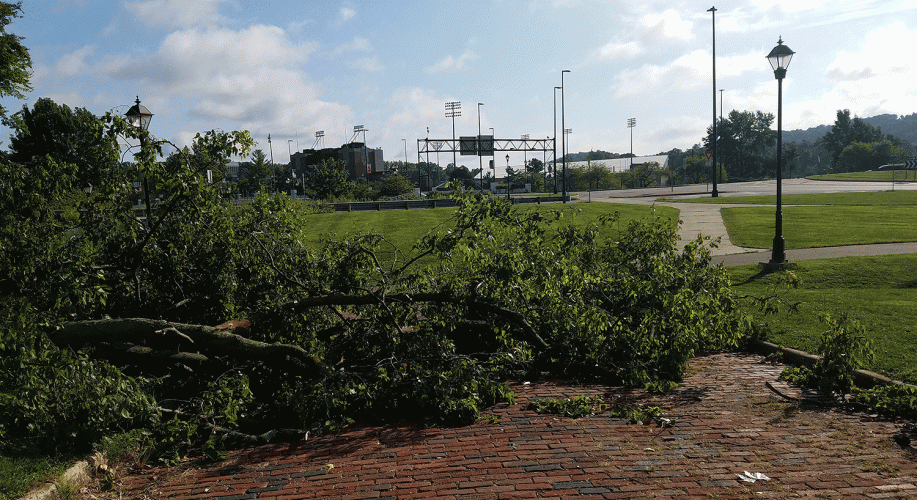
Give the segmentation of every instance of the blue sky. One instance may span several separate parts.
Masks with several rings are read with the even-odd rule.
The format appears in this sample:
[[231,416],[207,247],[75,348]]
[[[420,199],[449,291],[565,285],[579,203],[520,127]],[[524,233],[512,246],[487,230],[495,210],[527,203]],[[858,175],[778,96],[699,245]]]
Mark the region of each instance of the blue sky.
[[[456,135],[475,135],[480,107],[481,131],[505,138],[553,136],[553,88],[560,85],[564,68],[565,119],[571,151],[630,151],[629,118],[636,118],[633,139],[634,154],[649,154],[699,143],[713,115],[711,5],[688,1],[484,0],[449,1],[95,0],[25,0],[22,15],[7,28],[22,37],[33,58],[33,90],[26,101],[2,100],[13,111],[44,97],[101,115],[110,110],[123,113],[137,95],[154,114],[151,133],[185,146],[197,131],[247,129],[276,162],[287,162],[289,150],[311,148],[317,130],[325,133],[324,146],[338,146],[351,138],[354,125],[365,125],[368,146],[383,148],[387,160],[415,159],[418,137],[452,138],[452,121],[445,117],[444,102],[462,101],[462,116],[456,120]],[[917,45],[917,7],[913,2],[860,0],[737,0],[716,4],[717,89],[723,89],[724,109],[776,111],[777,84],[765,57],[780,36],[796,53],[784,82],[784,129],[804,128],[833,122],[838,109],[846,108],[858,116],[917,113],[917,69],[911,53]],[[459,163],[477,167],[475,157],[459,157]],[[522,165],[522,155],[512,154],[510,165]],[[2,129],[0,138],[8,144],[8,130]],[[451,163],[451,155],[442,155],[441,164]]]

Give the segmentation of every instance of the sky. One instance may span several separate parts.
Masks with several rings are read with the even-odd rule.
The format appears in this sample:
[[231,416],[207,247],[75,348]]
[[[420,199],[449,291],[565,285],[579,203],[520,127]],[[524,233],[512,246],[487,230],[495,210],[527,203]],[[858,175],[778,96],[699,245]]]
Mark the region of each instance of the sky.
[[[717,109],[776,113],[778,84],[765,57],[781,38],[795,53],[783,84],[783,128],[789,130],[833,123],[840,108],[862,118],[884,113],[905,115],[917,112],[917,67],[912,52],[917,45],[917,3],[901,0],[738,0],[707,4],[677,0],[461,0],[288,1],[272,0],[24,0],[21,15],[6,30],[24,37],[33,61],[32,87],[25,101],[3,97],[3,105],[13,112],[43,97],[101,115],[109,111],[124,113],[137,97],[154,113],[149,131],[180,146],[188,145],[198,131],[246,129],[274,162],[287,163],[290,151],[339,146],[354,138],[354,126],[363,125],[367,146],[384,149],[384,160],[417,162],[417,139],[451,139],[453,122],[445,114],[445,102],[461,101],[461,116],[455,119],[455,136],[493,133],[499,139],[554,137],[555,101],[558,136],[563,122],[569,130],[568,152],[600,150],[647,155],[700,143]],[[512,153],[509,164],[518,168],[530,154]],[[459,164],[477,168],[478,158],[459,155]],[[713,31],[716,37],[716,88],[713,84]],[[498,175],[502,175],[506,153],[497,152]],[[9,129],[0,128],[1,147],[8,145]],[[451,153],[440,155],[441,166],[452,162]]]

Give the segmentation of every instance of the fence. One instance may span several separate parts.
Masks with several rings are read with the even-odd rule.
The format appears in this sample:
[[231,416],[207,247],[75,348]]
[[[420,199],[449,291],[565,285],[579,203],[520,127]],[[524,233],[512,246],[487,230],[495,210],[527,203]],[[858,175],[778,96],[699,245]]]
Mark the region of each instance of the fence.
[[[456,206],[456,200],[449,198],[443,198],[439,199],[417,200],[382,201],[374,202],[352,202],[336,203],[332,204],[335,211],[342,212],[365,211],[402,210],[440,208],[452,207]],[[536,197],[511,197],[510,199],[512,204],[536,204],[558,202],[564,201],[562,196],[554,196],[544,197],[538,196]],[[569,195],[566,200],[570,200]]]

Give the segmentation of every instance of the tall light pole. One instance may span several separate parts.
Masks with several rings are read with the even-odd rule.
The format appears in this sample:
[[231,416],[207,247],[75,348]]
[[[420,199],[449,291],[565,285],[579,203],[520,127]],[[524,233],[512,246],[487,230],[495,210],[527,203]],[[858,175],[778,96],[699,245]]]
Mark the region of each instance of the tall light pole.
[[779,38],[778,45],[774,47],[767,57],[774,71],[775,77],[778,82],[777,144],[777,179],[775,225],[775,234],[773,242],[772,257],[769,266],[782,266],[786,264],[785,243],[782,232],[782,82],[786,74],[787,68],[795,52],[783,44],[782,37]]
[[633,162],[633,128],[635,127],[636,119],[634,118],[628,118],[627,125],[630,130],[630,168],[632,168]]
[[564,129],[563,134],[564,132],[564,138],[565,144],[567,149],[569,149],[569,135],[572,134],[572,129]]
[[[563,203],[567,203],[567,187],[566,183],[567,179],[566,172],[566,150],[565,145],[562,145],[562,161],[563,165],[562,172],[563,177],[562,192],[562,199]],[[561,92],[562,110],[561,114],[562,118],[562,130],[565,130],[564,84],[564,73],[570,72],[570,70],[562,70],[562,79]]]
[[552,169],[554,185],[553,193],[556,195],[557,191],[556,152],[556,134],[556,96],[557,90],[561,89],[561,87],[554,86],[554,121],[553,136],[554,140],[553,149],[553,157]]
[[[153,113],[140,103],[139,96],[137,96],[135,105],[133,106],[125,113],[128,123],[144,132],[147,132]],[[148,179],[145,174],[143,180],[143,185],[145,197],[145,207],[147,227],[149,227],[151,214],[151,209],[148,183]],[[146,133],[141,134],[141,151],[146,143]]]
[[480,186],[481,192],[483,195],[483,169],[482,165],[481,144],[481,130],[480,111],[480,107],[484,104],[479,102],[477,107],[478,113],[478,130],[477,147],[477,151],[479,159],[480,181]]
[[453,131],[452,139],[453,141],[453,154],[454,158],[453,163],[453,167],[457,169],[457,163],[455,137],[455,117],[461,116],[461,102],[456,101],[454,102],[449,102],[445,103],[446,117],[452,117]]
[[[720,125],[723,125],[724,121],[723,120],[723,111],[724,113],[723,104],[723,95],[724,89],[719,89],[720,95],[720,116],[719,121]],[[717,166],[717,173],[721,169]],[[717,137],[717,142],[718,144],[719,137]],[[719,133],[722,134],[722,131]]]
[[271,163],[273,166],[274,159],[273,161],[272,143],[271,136],[269,133],[268,138],[269,147],[270,153]]
[[[404,146],[405,159],[404,170],[406,174],[408,171],[408,160],[406,143],[406,139],[402,139]],[[418,184],[421,188],[422,192],[422,188],[420,180],[420,176],[419,165],[418,168]]]
[[529,134],[523,134],[522,136],[521,134],[521,139],[526,142],[523,142],[524,160],[523,167],[526,168],[527,164],[527,142],[529,138]]
[[713,174],[713,180],[712,197],[718,197],[717,181],[718,177],[717,158],[717,145],[716,100],[716,93],[717,89],[716,82],[716,71],[715,32],[715,14],[716,10],[715,6],[707,10],[712,13],[712,35],[713,79],[713,134],[712,132],[713,148],[712,163],[714,171]]

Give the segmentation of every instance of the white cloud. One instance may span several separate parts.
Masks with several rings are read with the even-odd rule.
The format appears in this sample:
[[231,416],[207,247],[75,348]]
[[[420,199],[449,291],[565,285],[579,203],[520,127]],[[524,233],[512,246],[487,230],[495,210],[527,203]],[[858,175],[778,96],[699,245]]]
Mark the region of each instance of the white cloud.
[[354,9],[348,7],[344,7],[340,9],[340,18],[339,22],[344,23],[355,17],[357,13]]
[[644,15],[640,22],[641,37],[648,40],[665,39],[673,39],[683,41],[689,41],[694,39],[693,29],[694,23],[683,18],[676,10],[670,9],[661,12],[648,14]]
[[451,71],[463,69],[467,63],[477,60],[479,56],[469,49],[465,51],[462,55],[456,58],[450,55],[431,66],[426,68],[427,73],[436,73],[444,71]]
[[360,37],[355,37],[352,41],[338,46],[333,51],[335,55],[351,52],[371,52],[373,49],[371,44],[368,39]]
[[135,15],[139,20],[145,24],[153,26],[157,25],[187,27],[191,26],[218,23],[224,21],[219,12],[220,5],[228,0],[137,0],[126,2],[125,7]]
[[86,69],[85,58],[94,52],[94,48],[87,45],[72,53],[63,56],[57,61],[56,70],[60,73],[67,76],[72,76]]
[[660,89],[664,91],[677,89],[682,90],[696,88],[709,81],[709,70],[712,60],[710,54],[703,50],[698,49],[680,57],[667,65],[646,64],[637,69],[623,71],[615,79],[614,89],[617,97],[623,97],[634,94],[644,93],[651,89]]
[[[709,84],[712,68],[712,56],[707,50],[697,49],[676,59],[665,65],[646,64],[639,68],[626,70],[620,73],[615,79],[614,87],[617,98],[645,92],[650,89],[658,89],[663,92],[675,90],[682,91],[705,87]],[[747,72],[758,72],[762,70],[761,54],[752,53],[743,55],[723,57],[717,57],[717,77],[737,77]]]
[[363,58],[356,60],[351,63],[351,66],[368,72],[374,72],[372,73],[382,72],[384,68],[380,61],[374,57],[372,58]]
[[840,52],[825,70],[827,78],[835,83],[832,89],[814,102],[806,103],[806,109],[812,109],[819,105],[824,111],[821,115],[833,121],[837,109],[850,109],[852,113],[861,116],[871,116],[884,113],[911,113],[917,111],[917,96],[913,91],[913,82],[917,80],[917,64],[894,48],[917,47],[917,30],[911,32],[903,22],[896,22],[864,35],[858,53]]
[[[339,130],[352,119],[352,113],[347,106],[323,100],[317,87],[305,77],[300,68],[316,50],[317,43],[292,43],[283,30],[274,26],[255,25],[241,30],[191,28],[168,34],[154,56],[136,60],[123,57],[109,61],[99,68],[110,78],[134,79],[147,83],[151,94],[155,94],[165,103],[177,100],[190,101],[190,114],[199,124],[187,123],[183,127],[214,128],[238,128],[250,130],[256,138],[269,133],[290,135],[299,130]],[[177,138],[186,131],[178,131]]]
[[635,42],[609,42],[594,52],[594,57],[603,60],[609,60],[630,59],[636,57],[644,52],[641,46]]

